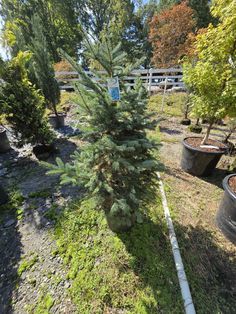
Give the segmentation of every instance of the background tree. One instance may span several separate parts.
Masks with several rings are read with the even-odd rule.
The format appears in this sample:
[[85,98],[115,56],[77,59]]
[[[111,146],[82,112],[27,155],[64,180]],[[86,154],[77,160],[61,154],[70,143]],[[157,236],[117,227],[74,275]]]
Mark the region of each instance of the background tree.
[[[210,23],[216,23],[217,19],[216,19],[212,16],[210,11],[211,1],[205,0],[188,0],[188,4],[194,11],[194,18],[196,19],[196,23],[197,29],[203,28],[207,27]],[[172,7],[177,4],[179,4],[184,1],[182,0],[160,0],[158,5],[157,10],[159,13],[163,10],[168,9]]]
[[208,120],[209,124],[206,135],[203,140],[203,144],[207,143],[211,128],[215,121],[223,118],[227,115],[235,117],[236,113],[236,95],[235,91],[236,69],[236,11],[235,0],[230,0],[226,1],[220,0],[216,0],[212,9],[212,13],[214,17],[219,19],[219,24],[215,27],[211,25],[208,27],[207,31],[197,36],[196,47],[196,52],[195,56],[184,64],[184,82],[190,87],[193,92],[192,98],[194,103],[193,110],[197,116]]
[[[61,173],[62,183],[82,184],[87,188],[88,196],[96,199],[97,207],[105,211],[110,228],[115,231],[123,231],[129,229],[139,217],[139,207],[149,188],[153,186],[156,175],[157,164],[152,154],[155,144],[147,138],[145,130],[155,126],[146,110],[147,102],[147,94],[141,82],[137,81],[133,90],[125,86],[123,79],[137,64],[125,66],[126,54],[121,51],[121,44],[113,48],[111,41],[107,37],[107,41],[94,45],[88,41],[87,53],[89,58],[97,60],[105,70],[104,74],[95,73],[100,77],[100,84],[93,82],[90,77],[85,74],[82,68],[72,60],[69,56],[65,56],[79,73],[82,79],[78,84],[80,116],[84,116],[90,128],[90,140],[80,153],[76,153],[71,164],[64,164],[58,159],[58,166],[51,165],[51,173]],[[106,86],[108,78],[116,77],[120,77],[121,95],[120,101],[113,101],[110,97]]]
[[138,51],[136,54],[137,57],[144,56],[145,56],[144,66],[146,67],[150,67],[152,54],[152,47],[151,42],[147,39],[150,31],[150,23],[153,17],[157,10],[158,5],[158,1],[156,0],[150,0],[150,1],[144,4],[141,0],[141,2],[138,7],[136,13],[135,11],[135,16],[134,21],[135,27],[134,29],[137,42],[136,47]]
[[1,2],[0,13],[3,19],[5,36],[4,36],[6,45],[11,47],[11,52],[13,56],[16,56],[18,52],[23,47],[19,47],[19,43],[14,38],[14,33],[16,29],[22,34],[26,45],[28,45],[32,36],[31,20],[34,14],[38,14],[40,16],[43,26],[43,31],[46,38],[50,54],[52,55],[54,62],[61,60],[56,49],[60,47],[72,55],[77,56],[78,48],[82,38],[80,31],[80,26],[78,22],[78,15],[77,13],[83,1],[75,0],[67,0],[63,1],[55,0],[38,0],[20,1],[2,0]]
[[190,44],[189,35],[195,30],[196,23],[193,17],[194,13],[192,9],[187,5],[187,2],[182,2],[182,3],[175,5],[170,9],[165,10],[158,14],[154,16],[151,22],[151,26],[150,31],[149,38],[152,44],[153,50],[153,56],[152,60],[153,64],[157,67],[167,67],[174,66],[178,65],[180,58],[187,54],[188,48]]
[[25,52],[19,52],[17,56],[10,61],[5,62],[0,59],[0,77],[3,81],[0,86],[0,114],[4,114],[6,119],[11,125],[20,145],[27,143],[36,144],[38,143],[43,144],[50,144],[53,139],[53,135],[50,130],[44,115],[45,115],[45,101],[38,91],[34,88],[29,80],[25,66],[26,62],[28,62],[30,58],[30,54]]

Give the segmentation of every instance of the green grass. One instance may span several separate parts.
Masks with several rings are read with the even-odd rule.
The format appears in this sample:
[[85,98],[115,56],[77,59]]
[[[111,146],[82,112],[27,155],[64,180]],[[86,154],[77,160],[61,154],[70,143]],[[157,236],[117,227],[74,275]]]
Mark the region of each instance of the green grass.
[[161,111],[162,101],[163,95],[161,94],[155,95],[150,97],[148,107],[150,112],[155,112],[159,115],[164,115],[168,116],[181,117],[183,116],[182,107],[186,99],[186,93],[174,93],[170,94],[166,94],[164,102],[164,110],[162,114]]
[[18,268],[17,273],[19,277],[24,273],[22,272],[24,272],[30,269],[37,263],[39,259],[38,260],[38,256],[37,254],[35,255],[31,258],[30,259],[24,258],[21,262]]
[[12,191],[8,192],[8,197],[9,199],[7,203],[2,205],[0,205],[0,223],[3,222],[5,214],[6,215],[10,215],[19,220],[23,219],[24,211],[22,207],[22,206],[25,199],[21,192],[17,189],[16,188],[12,188]]
[[47,294],[42,294],[39,298],[36,306],[33,310],[32,313],[37,314],[49,314],[51,309],[55,302],[55,301],[51,295],[50,293],[45,293]]
[[163,219],[161,206],[157,197],[155,206],[150,204],[150,211],[143,224],[138,224],[129,232],[117,235],[110,231],[102,212],[95,211],[93,201],[84,201],[69,208],[58,221],[56,228],[56,235],[59,252],[62,256],[68,272],[68,276],[73,282],[70,291],[73,300],[77,306],[78,313],[85,314],[95,313],[100,314],[112,311],[117,312],[124,309],[128,314],[161,313],[182,313],[183,311],[179,288],[165,223]]

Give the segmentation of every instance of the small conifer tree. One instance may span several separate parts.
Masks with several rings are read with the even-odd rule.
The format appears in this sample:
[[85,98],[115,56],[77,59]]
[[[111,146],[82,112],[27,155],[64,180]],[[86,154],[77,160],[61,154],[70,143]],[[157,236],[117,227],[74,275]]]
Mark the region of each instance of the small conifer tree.
[[9,61],[4,61],[0,59],[0,78],[2,81],[0,85],[0,114],[4,114],[6,119],[11,125],[15,134],[18,139],[18,144],[22,145],[26,143],[37,144],[51,144],[53,139],[53,135],[44,116],[45,114],[45,100],[38,90],[36,90],[29,80],[25,65],[30,60],[30,53],[20,51],[16,57]]
[[[138,65],[125,65],[127,55],[121,51],[121,44],[113,48],[108,37],[103,43],[93,43],[87,39],[87,57],[101,65],[103,71],[94,74],[100,81],[94,80],[84,72],[82,68],[65,53],[63,55],[80,75],[81,79],[77,85],[77,91],[80,99],[79,103],[80,115],[84,116],[90,128],[89,140],[82,150],[74,155],[72,164],[63,164],[61,160],[57,158],[57,166],[51,166],[50,174],[61,173],[61,183],[83,184],[87,189],[88,196],[96,199],[97,207],[104,210],[110,228],[115,232],[124,231],[130,228],[134,223],[140,219],[139,209],[141,202],[147,194],[147,190],[153,186],[156,176],[157,163],[152,153],[156,147],[155,143],[147,138],[146,130],[155,128],[155,122],[151,120],[151,115],[146,112],[147,100],[147,92],[138,78],[133,90],[124,84],[124,76],[128,75]],[[107,90],[107,78],[118,77],[121,91],[121,99],[113,102]]]
[[57,108],[56,107],[60,100],[60,91],[58,83],[55,77],[55,74],[51,58],[47,44],[46,38],[44,35],[40,18],[37,14],[32,17],[32,28],[33,38],[31,39],[31,43],[28,47],[33,54],[32,59],[32,68],[31,75],[33,74],[32,80],[39,89],[41,89],[43,95],[47,103],[47,107],[53,111],[55,115],[58,115]]

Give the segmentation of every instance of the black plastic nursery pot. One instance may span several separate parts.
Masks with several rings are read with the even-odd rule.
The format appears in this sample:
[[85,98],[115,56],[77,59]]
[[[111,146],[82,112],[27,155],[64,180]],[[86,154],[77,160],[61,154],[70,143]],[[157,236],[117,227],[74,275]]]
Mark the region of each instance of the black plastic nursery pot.
[[0,153],[4,153],[8,151],[10,148],[10,144],[6,133],[6,129],[0,126]]
[[0,205],[2,205],[8,202],[8,196],[7,194],[1,185],[0,186]]
[[194,133],[200,134],[202,131],[202,127],[199,125],[191,125],[189,128],[190,131]]
[[190,125],[191,124],[191,120],[187,118],[188,119],[182,119],[180,123],[183,125]]
[[57,129],[63,127],[65,124],[65,116],[67,116],[63,113],[58,113],[58,115],[52,114],[49,115],[49,122],[54,129]]
[[47,160],[50,156],[58,151],[55,146],[54,144],[45,145],[43,144],[38,144],[33,147],[33,152],[37,159],[42,160]]
[[221,201],[216,218],[218,227],[219,227],[222,232],[229,240],[235,244],[236,244],[236,195],[232,190],[229,185],[229,181],[231,177],[236,177],[236,174],[232,174],[228,176],[223,180],[224,195]]
[[213,140],[216,146],[217,144],[222,148],[218,151],[204,151],[198,148],[189,145],[186,141],[189,138],[197,138],[199,139],[201,137],[188,137],[183,140],[183,147],[181,163],[181,167],[184,171],[196,176],[210,176],[213,172],[222,155],[226,153],[227,149],[227,146],[222,144],[221,142]]

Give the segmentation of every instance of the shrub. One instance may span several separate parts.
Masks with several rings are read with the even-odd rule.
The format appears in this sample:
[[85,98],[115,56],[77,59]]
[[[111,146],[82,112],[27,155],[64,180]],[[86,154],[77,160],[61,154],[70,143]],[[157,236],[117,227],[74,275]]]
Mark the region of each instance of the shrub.
[[19,145],[30,143],[34,144],[38,143],[45,144],[49,144],[53,139],[53,135],[50,130],[46,120],[44,116],[45,112],[45,100],[30,82],[25,67],[26,62],[28,62],[30,58],[30,54],[26,52],[19,52],[17,56],[10,61],[6,61],[0,60],[0,76],[3,81],[0,87],[0,101],[1,105],[0,110],[0,114],[4,114],[7,121],[11,124],[15,134],[19,140]]

